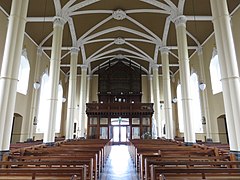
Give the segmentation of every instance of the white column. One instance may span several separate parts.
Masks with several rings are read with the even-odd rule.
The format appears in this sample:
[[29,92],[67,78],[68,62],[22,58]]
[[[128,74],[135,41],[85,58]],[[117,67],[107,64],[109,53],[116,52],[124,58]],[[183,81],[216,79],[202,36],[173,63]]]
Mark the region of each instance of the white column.
[[80,137],[84,137],[86,130],[85,123],[86,125],[86,119],[84,118],[86,118],[85,114],[87,113],[85,113],[86,107],[86,92],[87,88],[86,85],[87,71],[87,67],[86,65],[82,65],[81,68],[81,78],[80,95],[80,99],[79,103],[80,101],[79,108],[79,122],[80,128],[79,126],[80,132]]
[[50,85],[49,89],[50,93],[49,97],[49,115],[47,129],[45,133],[44,134],[44,140],[43,138],[44,143],[50,143],[54,142],[55,134],[56,113],[57,112],[58,92],[58,88],[60,72],[60,67],[61,51],[62,43],[63,29],[65,21],[65,20],[60,17],[55,17],[53,27],[53,34],[52,47],[50,65],[49,85]]
[[[90,101],[90,100],[91,96],[90,98],[91,93],[90,92],[91,88],[91,84],[92,74],[88,75],[87,76],[87,83],[86,98],[86,103],[89,103]],[[87,127],[87,121],[88,117],[86,113],[85,114],[85,120],[86,118],[85,124],[86,129]]]
[[239,121],[240,113],[240,95],[239,74],[236,55],[231,28],[229,12],[228,11],[227,4],[226,0],[210,0],[213,19],[214,30],[216,39],[216,43],[218,51],[219,56],[219,62],[221,71],[223,92],[223,96],[225,109],[229,140],[230,148],[231,151],[236,151],[240,152],[240,132],[239,134],[240,126],[240,119]]
[[[33,136],[36,130],[37,123],[38,109],[38,100],[39,90],[34,88],[32,88],[32,93],[31,106],[29,123],[28,132],[28,139],[33,139]],[[37,50],[36,61],[35,67],[34,72],[35,70],[34,77],[34,83],[38,82],[39,84],[39,68],[42,55],[42,48],[39,47]]]
[[195,134],[192,122],[193,120],[192,116],[191,107],[192,99],[190,95],[190,71],[188,53],[187,39],[186,32],[186,17],[184,16],[180,16],[176,18],[175,22],[177,38],[178,49],[179,65],[180,79],[181,83],[182,99],[183,114],[184,126],[184,134],[185,142],[186,144],[190,144],[195,142]]
[[[202,96],[203,114],[204,118],[205,116],[206,124],[206,140],[208,141],[212,141],[211,126],[209,110],[208,100],[207,91],[207,87],[205,90],[201,91]],[[201,83],[206,83],[205,73],[204,68],[204,64],[203,53],[202,48],[199,48],[198,51],[199,62],[200,70],[200,83],[203,82]]]
[[23,43],[26,20],[28,6],[29,0],[13,0],[10,14],[5,46],[2,65],[0,83],[0,143],[0,151],[9,151],[10,142],[12,127],[13,117],[15,105],[18,76]]
[[160,113],[160,95],[159,84],[158,69],[158,65],[156,64],[152,66],[153,70],[153,92],[154,108],[154,116],[157,124],[158,130],[158,136],[161,137],[162,137],[163,133],[162,135],[162,125]]
[[153,103],[153,85],[152,80],[153,82],[153,77],[150,73],[148,76],[148,80],[149,90],[148,88],[149,92],[149,103]]
[[172,109],[172,105],[171,100],[172,102],[171,93],[170,79],[169,62],[169,49],[165,47],[164,47],[160,49],[161,51],[162,63],[163,81],[164,102],[164,107],[166,126],[166,138],[169,139],[174,139],[173,130],[173,126]]
[[76,91],[77,73],[77,69],[78,57],[79,49],[77,48],[72,48],[71,51],[71,56],[70,73],[69,82],[68,93],[68,97],[67,112],[66,131],[66,139],[72,139],[73,137],[73,130],[75,114],[76,104],[75,97],[76,99]]

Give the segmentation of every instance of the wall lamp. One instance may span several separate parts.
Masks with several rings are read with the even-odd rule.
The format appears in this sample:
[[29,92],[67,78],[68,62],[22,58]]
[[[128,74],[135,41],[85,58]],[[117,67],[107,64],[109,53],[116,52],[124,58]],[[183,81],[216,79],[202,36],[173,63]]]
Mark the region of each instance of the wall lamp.
[[37,80],[33,85],[34,89],[36,89],[36,90],[40,88],[40,84]]
[[204,91],[206,87],[206,84],[202,82],[199,84],[199,89],[202,91]]

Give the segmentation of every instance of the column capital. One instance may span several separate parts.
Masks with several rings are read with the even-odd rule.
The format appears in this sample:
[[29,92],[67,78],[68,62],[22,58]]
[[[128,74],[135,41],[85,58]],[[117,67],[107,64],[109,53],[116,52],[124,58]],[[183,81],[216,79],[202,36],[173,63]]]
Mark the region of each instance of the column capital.
[[148,80],[152,80],[153,79],[153,75],[152,74],[148,74]]
[[88,74],[87,77],[87,78],[91,80],[93,76],[92,74]]
[[179,16],[178,16],[172,21],[175,23],[176,27],[180,26],[181,25],[186,25],[187,18],[185,17],[187,16],[181,15]]
[[56,17],[55,15],[54,19],[53,23],[54,21],[54,26],[59,26],[63,27],[66,22],[66,21],[63,17],[57,16]]
[[169,48],[165,46],[164,47],[160,47],[159,49],[162,54],[167,53],[169,53]]
[[82,70],[87,70],[88,66],[84,64],[83,64],[81,65],[80,66]]
[[77,47],[72,47],[70,50],[71,53],[74,54],[78,54],[78,53],[80,49]]
[[37,47],[37,55],[41,56],[43,52],[43,51],[42,47]]
[[160,65],[156,63],[155,63],[151,65],[152,69],[157,69],[157,71]]
[[202,47],[198,47],[197,51],[198,55],[202,55],[203,53],[203,48]]

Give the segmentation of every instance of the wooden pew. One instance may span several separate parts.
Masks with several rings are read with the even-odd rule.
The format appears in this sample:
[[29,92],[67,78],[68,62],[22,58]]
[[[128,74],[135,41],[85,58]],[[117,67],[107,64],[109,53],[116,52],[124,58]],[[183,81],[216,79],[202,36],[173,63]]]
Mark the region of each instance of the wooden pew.
[[109,140],[74,140],[72,141],[62,141],[58,142],[53,146],[47,146],[43,144],[41,145],[26,147],[18,149],[13,150],[7,158],[7,160],[14,161],[24,161],[28,162],[35,161],[41,162],[50,161],[56,161],[58,160],[65,161],[67,160],[72,162],[76,160],[84,162],[88,160],[90,163],[93,159],[93,165],[87,164],[88,177],[91,179],[99,177],[103,164],[110,152],[111,148],[110,143],[109,145]]
[[186,160],[210,161],[235,160],[229,155],[229,151],[225,150],[221,150],[214,146],[210,147],[203,145],[194,144],[193,146],[186,146],[182,143],[172,141],[160,140],[147,140],[149,141],[143,140],[130,140],[129,151],[138,171],[139,171],[139,175],[140,179],[148,179],[149,168],[148,159],[156,160],[161,161],[168,161],[175,160],[173,161],[181,160],[179,161]]
[[152,162],[150,166],[151,169],[150,174],[151,180],[156,180],[159,175],[162,175],[162,180],[165,175],[165,178],[170,177],[174,177],[178,176],[180,180],[181,178],[196,177],[200,177],[203,179],[207,178],[205,177],[207,176],[216,177],[223,176],[226,180],[226,178],[230,178],[231,176],[235,177],[240,178],[240,168],[230,168],[228,167],[238,166],[240,165],[240,161],[219,161],[215,162],[201,161],[164,161],[158,162],[160,161],[156,162]]
[[74,161],[76,162],[67,162],[57,161],[55,162],[0,162],[0,166],[6,168],[0,168],[0,179],[8,179],[13,178],[20,179],[21,177],[24,179],[30,179],[34,180],[39,177],[47,179],[57,178],[58,179],[71,179],[71,177],[77,177],[74,179],[78,179],[85,180],[87,179],[86,173],[87,175],[87,170],[86,165],[82,165],[81,163]]

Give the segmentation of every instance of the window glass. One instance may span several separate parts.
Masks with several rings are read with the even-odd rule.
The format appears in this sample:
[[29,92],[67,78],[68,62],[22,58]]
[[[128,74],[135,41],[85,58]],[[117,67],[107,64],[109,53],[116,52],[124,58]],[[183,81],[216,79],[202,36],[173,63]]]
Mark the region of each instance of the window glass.
[[177,107],[178,111],[178,119],[179,127],[179,131],[183,133],[184,131],[183,116],[182,101],[181,87],[180,83],[177,87],[177,101],[178,99],[177,105],[178,109]]
[[19,80],[17,84],[17,92],[25,95],[27,94],[29,80],[30,68],[29,62],[27,58],[26,51],[27,50],[23,51],[23,55],[21,56],[21,60],[19,69],[18,80]]
[[63,89],[61,84],[59,84],[58,87],[58,95],[57,110],[56,121],[55,128],[55,132],[58,133],[60,132],[61,122],[62,105],[63,101],[62,102],[63,94]]
[[39,103],[39,107],[37,123],[37,127],[36,132],[39,133],[43,133],[46,129],[46,124],[48,124],[49,106],[49,104],[47,100],[49,93],[49,77],[46,73],[42,76],[41,81],[40,94]]
[[201,117],[201,106],[200,101],[199,86],[198,77],[196,73],[193,73],[190,78],[190,84],[192,99],[191,109],[193,114],[193,125],[196,133],[202,133],[203,131]]
[[212,59],[211,60],[209,70],[210,68],[210,74],[212,89],[212,93],[215,94],[222,92],[222,88],[221,75],[219,62],[217,52],[215,48],[213,51]]

